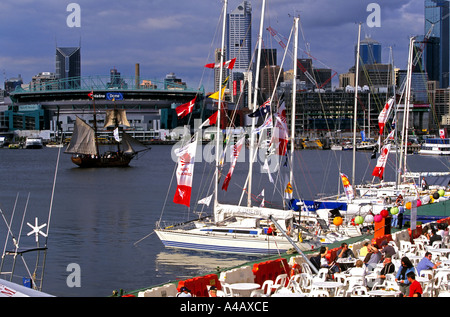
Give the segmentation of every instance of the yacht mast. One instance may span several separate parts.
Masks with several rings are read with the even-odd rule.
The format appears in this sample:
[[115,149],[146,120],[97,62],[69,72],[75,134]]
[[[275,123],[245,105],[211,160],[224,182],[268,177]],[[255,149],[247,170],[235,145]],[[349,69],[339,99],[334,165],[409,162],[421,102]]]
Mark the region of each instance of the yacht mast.
[[358,31],[357,52],[356,58],[355,83],[354,109],[353,122],[353,158],[352,179],[352,184],[355,184],[355,172],[356,150],[356,137],[357,115],[357,108],[358,88],[359,70],[360,48],[360,40],[361,26],[361,22],[359,25]]
[[291,164],[290,171],[290,175],[289,180],[292,187],[293,185],[293,161],[295,146],[295,125],[296,103],[296,94],[297,88],[296,84],[297,78],[297,61],[298,39],[298,28],[299,18],[294,16],[294,62],[294,70],[292,92],[292,98],[291,121],[291,156],[290,160]]
[[217,121],[216,126],[217,124],[216,137],[216,159],[215,157],[216,163],[215,180],[214,203],[214,218],[217,219],[217,215],[218,195],[219,167],[219,156],[221,151],[218,149],[221,149],[220,136],[221,111],[222,95],[222,87],[221,87],[223,80],[223,72],[224,56],[225,52],[224,47],[226,27],[227,11],[228,0],[224,0],[223,15],[222,38],[221,42],[220,59],[219,84],[218,110]]
[[[265,0],[263,0],[262,3],[261,17],[260,22],[260,26],[258,38],[258,49],[256,69],[255,80],[254,92],[252,112],[256,111],[257,107],[259,87],[259,79],[261,55],[262,41],[262,36],[264,23],[265,7]],[[248,188],[247,206],[251,208],[252,201],[251,203],[252,183],[253,164],[254,148],[255,143],[254,137],[254,133],[251,133],[250,145],[249,158],[249,165]],[[251,132],[255,129],[256,122],[256,118],[254,116],[252,119],[252,125]]]

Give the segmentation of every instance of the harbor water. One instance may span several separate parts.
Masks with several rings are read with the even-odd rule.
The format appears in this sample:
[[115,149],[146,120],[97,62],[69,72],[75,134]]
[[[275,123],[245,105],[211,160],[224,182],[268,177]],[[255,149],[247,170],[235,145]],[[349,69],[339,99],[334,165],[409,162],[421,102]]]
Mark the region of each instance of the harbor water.
[[[36,246],[34,234],[27,235],[32,229],[27,223],[34,225],[37,216],[39,225],[48,224],[41,231],[45,232],[49,227],[48,248],[43,286],[43,291],[56,296],[74,297],[81,296],[110,296],[113,290],[123,289],[129,291],[211,272],[218,267],[225,268],[241,264],[257,258],[251,257],[165,249],[153,230],[160,219],[175,223],[194,218],[194,202],[212,193],[213,162],[206,158],[205,147],[200,147],[194,173],[191,210],[181,205],[175,205],[172,201],[176,184],[174,176],[175,163],[171,156],[172,146],[156,145],[148,152],[131,162],[128,168],[83,169],[75,166],[63,149],[53,148],[27,150],[0,149],[0,168],[1,174],[0,207],[4,217],[0,224],[0,243],[6,243],[7,227],[14,212],[11,228],[12,235],[20,238],[20,247]],[[296,191],[295,198],[310,199],[337,193],[340,187],[339,169],[351,179],[352,171],[352,151],[298,150],[294,157]],[[280,207],[281,203],[280,192],[269,181],[269,175],[261,172],[262,163],[259,159],[254,166],[253,193],[255,198],[264,189],[266,206]],[[227,203],[237,203],[244,186],[248,165],[241,161],[236,167],[227,192],[221,191],[219,199]],[[410,171],[449,171],[449,162],[447,158],[412,155],[407,158]],[[373,180],[371,174],[377,160],[370,159],[371,152],[357,152],[355,183]],[[27,275],[23,263],[34,269],[34,254],[26,253],[16,262],[15,280]],[[394,180],[395,163],[393,155],[389,160],[385,174],[387,180]],[[274,183],[280,182],[282,177],[273,172]],[[5,262],[4,271],[10,270],[10,264]],[[44,243],[46,237],[40,236],[40,246]],[[54,195],[52,200],[53,183],[55,179]],[[224,169],[225,174],[228,170],[229,164]],[[24,225],[21,231],[22,218]]]

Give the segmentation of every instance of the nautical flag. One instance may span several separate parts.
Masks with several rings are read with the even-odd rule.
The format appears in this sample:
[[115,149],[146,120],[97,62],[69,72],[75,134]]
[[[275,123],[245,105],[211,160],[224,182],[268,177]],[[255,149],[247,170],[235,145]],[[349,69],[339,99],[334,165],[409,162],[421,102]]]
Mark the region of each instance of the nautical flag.
[[381,150],[381,154],[379,158],[378,159],[376,166],[373,171],[372,176],[378,177],[383,180],[383,176],[385,167],[387,160],[388,155],[390,150],[391,144],[386,144]]
[[212,115],[200,125],[199,129],[203,128],[203,127],[211,125],[215,125],[217,121],[218,115],[218,111],[217,111]]
[[388,135],[385,140],[384,143],[385,143],[390,140],[394,140],[394,138],[395,130],[392,130]]
[[266,114],[271,112],[270,111],[271,100],[269,99],[261,105],[257,110],[247,116],[254,118],[252,117],[258,117],[266,115]]
[[119,131],[118,127],[117,129],[116,127],[113,132],[114,137],[117,142],[120,142]]
[[[229,75],[224,81],[222,84],[221,95],[220,94],[220,99],[223,99],[223,95],[226,87],[227,81],[228,83]],[[214,93],[209,96],[208,98],[219,100],[219,92],[221,91],[218,91]]]
[[272,128],[273,126],[273,120],[271,115],[269,115],[265,120],[263,124],[252,131],[252,133],[260,133],[263,129]]
[[213,195],[211,195],[209,196],[204,198],[198,201],[198,204],[204,204],[208,206],[209,206]]
[[[234,58],[230,60],[223,63],[223,68],[232,69],[233,69],[236,61],[236,58]],[[207,68],[215,69],[213,68],[220,68],[220,63],[209,63],[204,66]]]
[[360,130],[361,136],[361,138],[363,142],[366,141],[365,132],[363,129],[361,132]]
[[177,187],[173,202],[179,204],[185,205],[190,207],[190,201],[192,184],[194,168],[195,157],[197,144],[196,140],[191,143],[179,149],[175,153],[178,158],[178,164],[176,173],[177,181]]
[[445,139],[446,137],[446,131],[445,129],[441,129],[440,128],[439,133],[441,139]]
[[378,122],[380,133],[378,134],[382,135],[384,130],[385,124],[390,114],[394,101],[394,97],[391,97],[387,102],[385,105],[385,106],[381,112],[380,113],[378,118]]
[[283,102],[275,115],[276,120],[275,122],[275,126],[272,137],[271,142],[271,148],[273,144],[276,148],[276,154],[283,156],[287,153],[288,137],[289,139],[288,132],[286,114],[286,110],[284,102]]
[[352,200],[354,197],[354,191],[352,186],[346,174],[340,173],[340,174],[344,189],[344,191],[348,200]]
[[223,184],[221,189],[227,191],[228,186],[232,176],[237,160],[238,157],[242,147],[245,141],[245,137],[244,135],[233,147],[233,160],[231,164],[230,168],[227,174]]
[[88,95],[89,98],[93,100],[94,98],[93,89]]
[[291,184],[288,180],[285,190],[285,198],[288,199],[292,199],[293,197],[293,189]]
[[195,104],[197,96],[194,99],[187,103],[183,104],[175,108],[178,117],[182,118],[192,112],[193,108]]

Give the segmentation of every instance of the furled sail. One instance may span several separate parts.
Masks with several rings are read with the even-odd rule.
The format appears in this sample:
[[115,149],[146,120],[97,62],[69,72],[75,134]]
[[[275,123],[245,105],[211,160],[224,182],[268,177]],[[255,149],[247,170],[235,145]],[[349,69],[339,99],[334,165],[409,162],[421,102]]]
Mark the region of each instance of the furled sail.
[[252,207],[221,204],[216,205],[216,212],[220,222],[220,219],[224,219],[227,217],[235,216],[236,217],[244,217],[267,218],[270,216],[277,220],[287,220],[292,218],[293,214],[292,210],[284,210],[268,208]]
[[67,148],[65,152],[68,153],[77,154],[96,155],[98,154],[96,149],[95,140],[95,134],[94,129],[77,116],[74,129],[70,143]]
[[104,127],[113,126],[118,126],[120,125],[130,127],[130,124],[128,120],[127,121],[126,113],[124,109],[112,109],[110,110],[106,110],[106,115]]

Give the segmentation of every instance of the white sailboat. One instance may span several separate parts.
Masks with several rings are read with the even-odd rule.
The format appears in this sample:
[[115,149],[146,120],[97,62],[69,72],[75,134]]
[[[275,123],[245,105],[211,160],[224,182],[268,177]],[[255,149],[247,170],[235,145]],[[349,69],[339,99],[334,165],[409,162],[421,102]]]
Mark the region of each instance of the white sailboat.
[[[249,255],[278,254],[293,248],[300,252],[316,248],[321,245],[320,240],[308,232],[299,232],[300,227],[294,229],[295,217],[293,210],[285,210],[252,206],[250,197],[246,206],[223,204],[218,203],[219,151],[216,149],[216,164],[214,202],[214,215],[205,219],[162,228],[158,227],[155,231],[159,238],[166,247],[216,252],[235,253]],[[195,148],[196,137],[194,141],[179,152],[180,157],[184,157],[178,164],[181,180],[183,174],[193,174],[193,162],[192,155],[195,151],[189,151],[189,147]],[[247,190],[251,193],[251,185],[253,146],[254,142],[252,137],[250,155],[249,179],[246,185]],[[224,38],[226,21],[227,1],[225,0],[224,5],[222,44],[222,52],[224,47]],[[277,235],[273,234],[267,234],[268,226],[272,221],[280,231]],[[265,7],[265,1],[263,0],[261,16],[259,47],[261,47],[261,34],[263,30],[263,22]],[[185,188],[192,179],[184,183],[183,179],[177,188],[182,196],[184,200]],[[222,70],[224,57],[222,53],[220,64],[220,82],[222,82]],[[221,95],[219,94],[219,108],[217,122],[220,122]],[[295,32],[298,33],[298,18],[295,18]],[[220,132],[220,125],[217,124],[217,136]],[[218,136],[216,140],[218,150],[220,145]],[[259,88],[255,82],[255,91]],[[256,109],[256,97],[253,108]],[[259,64],[261,48],[258,55]],[[260,76],[256,75],[256,80]]]

